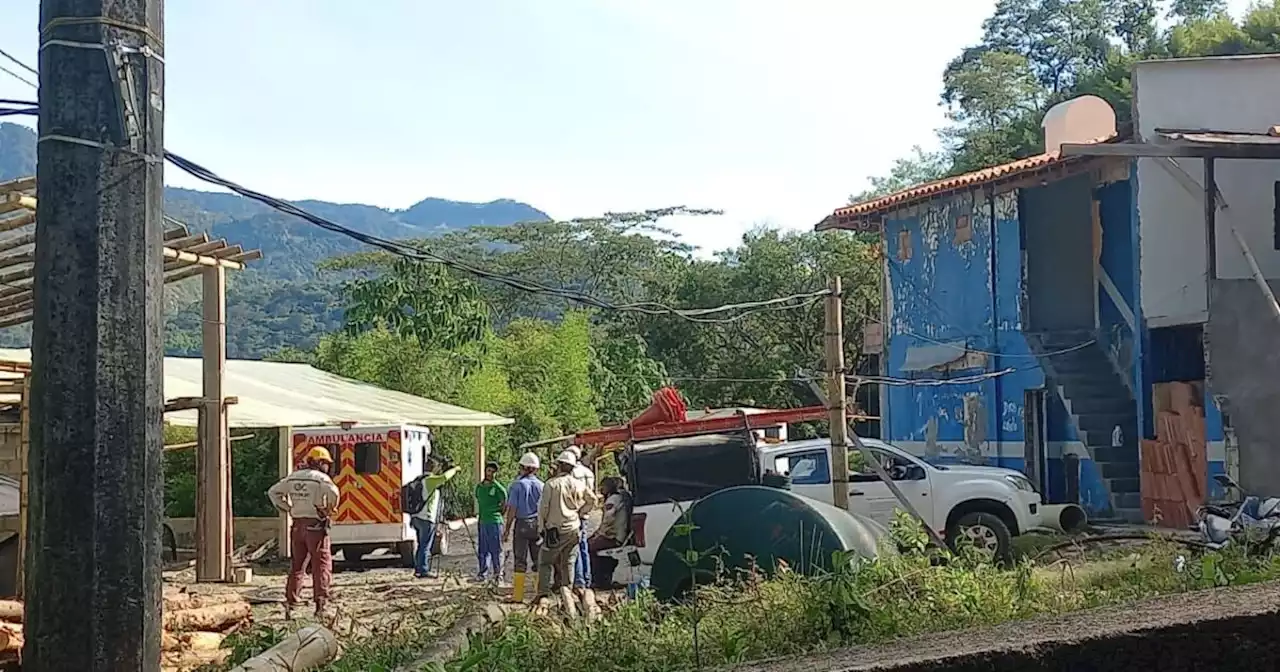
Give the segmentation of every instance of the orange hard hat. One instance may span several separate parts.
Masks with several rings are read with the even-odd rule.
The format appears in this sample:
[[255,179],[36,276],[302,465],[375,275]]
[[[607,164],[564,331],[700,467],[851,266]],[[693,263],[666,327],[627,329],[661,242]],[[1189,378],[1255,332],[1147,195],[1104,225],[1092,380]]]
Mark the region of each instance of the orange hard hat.
[[313,446],[307,454],[307,459],[321,462],[332,463],[333,460],[328,449],[322,446]]

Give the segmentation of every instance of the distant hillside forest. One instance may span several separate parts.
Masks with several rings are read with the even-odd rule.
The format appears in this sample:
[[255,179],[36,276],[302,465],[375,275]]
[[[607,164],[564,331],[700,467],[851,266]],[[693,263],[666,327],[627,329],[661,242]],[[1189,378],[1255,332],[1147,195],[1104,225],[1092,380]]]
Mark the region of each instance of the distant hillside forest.
[[[320,269],[323,261],[367,250],[362,244],[236,195],[169,187],[165,188],[165,213],[187,224],[192,231],[209,233],[209,237],[263,252],[263,259],[250,263],[248,269],[228,275],[228,357],[260,360],[286,348],[312,350],[322,336],[341,327],[343,314],[342,285],[355,275],[350,271]],[[428,239],[478,226],[504,226],[519,222],[548,220],[547,214],[525,203],[505,199],[476,204],[430,197],[404,210],[391,210],[369,205],[303,201],[298,206],[363,232],[394,239]],[[200,280],[191,278],[166,288],[166,353],[173,356],[197,355],[200,347]],[[11,123],[0,123],[0,181],[34,174],[36,167],[36,136],[29,127]],[[31,332],[26,325],[0,331],[0,347],[28,347]]]

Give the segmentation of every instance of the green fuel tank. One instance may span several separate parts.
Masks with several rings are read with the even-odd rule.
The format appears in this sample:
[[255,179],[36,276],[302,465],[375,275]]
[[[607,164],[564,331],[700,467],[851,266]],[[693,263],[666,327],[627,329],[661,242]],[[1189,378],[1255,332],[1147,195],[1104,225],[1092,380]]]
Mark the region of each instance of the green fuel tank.
[[[695,574],[699,585],[712,583],[720,569],[731,575],[754,568],[770,576],[776,572],[781,560],[794,572],[811,575],[831,570],[836,552],[852,552],[862,557],[875,558],[888,534],[884,527],[869,519],[783,489],[760,486],[738,486],[717,491],[694,503],[668,532],[659,546],[650,577],[650,586],[659,600],[671,600],[689,591]],[[687,561],[691,549],[699,555],[691,568]]]

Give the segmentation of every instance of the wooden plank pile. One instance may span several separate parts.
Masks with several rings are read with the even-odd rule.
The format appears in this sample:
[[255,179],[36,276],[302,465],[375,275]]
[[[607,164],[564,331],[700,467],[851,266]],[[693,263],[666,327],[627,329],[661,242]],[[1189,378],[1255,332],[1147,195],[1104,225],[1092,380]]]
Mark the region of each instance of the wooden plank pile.
[[1165,527],[1185,529],[1194,522],[1195,511],[1205,503],[1207,487],[1207,447],[1203,398],[1203,381],[1159,383],[1153,386],[1153,400],[1155,439],[1141,441],[1141,489],[1143,514],[1147,521]]
[[222,648],[224,638],[252,621],[252,606],[237,592],[210,593],[193,593],[181,588],[165,586],[163,596],[162,668],[165,672],[188,672],[212,664],[217,665],[223,663],[231,652]]

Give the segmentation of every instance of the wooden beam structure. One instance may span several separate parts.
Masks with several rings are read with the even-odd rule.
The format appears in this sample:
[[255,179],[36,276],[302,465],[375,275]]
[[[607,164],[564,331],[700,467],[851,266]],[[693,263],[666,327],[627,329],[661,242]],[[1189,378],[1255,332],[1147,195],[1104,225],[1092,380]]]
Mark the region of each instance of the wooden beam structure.
[[[292,427],[279,427],[278,444],[278,475],[281,480],[286,477],[293,471],[292,442]],[[279,515],[279,526],[277,532],[277,549],[281,558],[290,559],[292,552],[290,531],[291,519],[288,513],[282,511]]]
[[[36,181],[33,176],[0,182],[0,329],[30,322],[33,317],[34,298],[32,292],[32,280],[34,276],[36,210],[38,202],[35,196]],[[206,268],[242,269],[247,262],[262,258],[259,250],[246,251],[223,240],[211,240],[206,233],[190,233],[185,225],[170,217],[164,217],[165,232],[163,248],[165,283],[170,283],[201,275]]]
[[[182,223],[168,216],[163,217],[163,277],[166,285],[200,275],[204,277],[203,330],[205,371],[202,397],[168,399],[163,412],[198,410],[201,418],[198,446],[197,579],[205,581],[228,581],[231,577],[232,528],[230,484],[230,441],[227,428],[227,406],[237,403],[236,397],[226,397],[222,379],[225,368],[225,271],[242,269],[247,262],[262,258],[260,250],[245,250],[222,239],[212,240],[207,233],[193,233]],[[37,181],[33,176],[0,182],[0,328],[16,326],[33,321],[35,306],[33,287],[36,244]],[[0,381],[0,394],[22,394],[23,433],[26,437],[27,387],[25,381]],[[24,448],[20,515],[24,548],[27,492]],[[29,374],[31,365],[0,361],[0,372]],[[24,562],[20,556],[18,572],[21,578]]]
[[1280,159],[1280,138],[1272,135],[1204,130],[1157,129],[1155,135],[1157,141],[1128,143],[1064,143],[1061,147],[1061,155],[1067,157],[1078,156],[1140,158],[1263,159]]
[[227,582],[231,579],[232,523],[230,507],[230,458],[224,389],[226,358],[226,334],[225,267],[215,265],[203,269],[202,320],[203,402],[199,409],[199,444],[197,456],[196,578],[198,582]]

